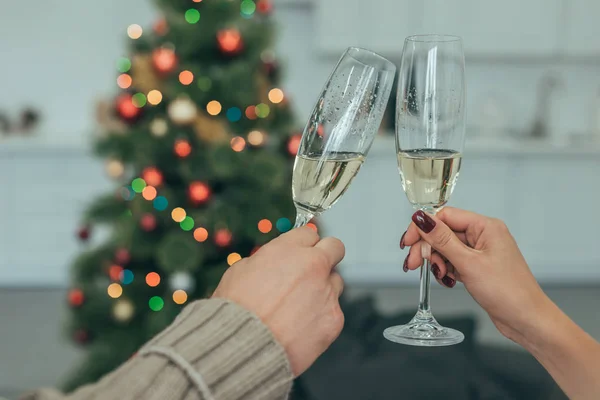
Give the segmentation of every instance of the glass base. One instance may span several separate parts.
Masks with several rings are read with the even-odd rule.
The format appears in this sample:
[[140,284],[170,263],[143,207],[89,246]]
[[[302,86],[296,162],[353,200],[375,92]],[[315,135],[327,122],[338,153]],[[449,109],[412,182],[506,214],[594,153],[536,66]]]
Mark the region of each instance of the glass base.
[[449,328],[443,327],[432,317],[425,319],[414,317],[408,324],[390,327],[384,330],[383,335],[385,338],[393,342],[406,345],[431,347],[448,346],[461,343],[464,339],[464,335],[459,331]]

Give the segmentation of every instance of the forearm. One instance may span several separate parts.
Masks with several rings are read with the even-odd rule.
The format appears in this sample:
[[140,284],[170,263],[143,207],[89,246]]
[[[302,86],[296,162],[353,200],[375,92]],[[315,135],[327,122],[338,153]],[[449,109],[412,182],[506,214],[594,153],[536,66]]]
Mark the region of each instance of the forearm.
[[[64,398],[66,400],[80,400],[92,398],[113,399],[146,399],[193,400],[286,399],[293,378],[284,350],[274,339],[270,331],[258,318],[236,305],[219,299],[211,299],[194,303],[187,307],[172,325],[144,346],[135,357],[97,383],[83,388]],[[59,393],[41,391],[24,398],[34,400],[63,399]]]
[[558,308],[555,304],[548,300],[539,313],[540,318],[529,327],[518,342],[534,356],[545,368],[569,398],[577,400],[582,399],[600,399],[600,380],[598,376],[600,369],[600,344],[585,332]]

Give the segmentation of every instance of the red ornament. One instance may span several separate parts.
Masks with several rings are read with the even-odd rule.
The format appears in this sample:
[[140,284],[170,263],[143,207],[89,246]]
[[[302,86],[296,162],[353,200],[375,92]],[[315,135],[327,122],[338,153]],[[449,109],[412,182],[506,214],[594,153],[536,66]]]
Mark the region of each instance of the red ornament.
[[183,139],[180,139],[175,142],[174,149],[174,151],[177,156],[181,158],[184,158],[190,155],[192,149],[190,144],[187,140]]
[[82,329],[77,329],[73,334],[73,340],[79,344],[84,344],[88,343],[90,339],[90,335],[89,334],[86,330]]
[[211,189],[205,182],[195,181],[190,184],[188,192],[189,196],[191,202],[197,205],[202,204],[206,202],[210,199],[211,195]]
[[140,116],[141,112],[141,108],[139,108],[134,104],[132,95],[125,93],[117,97],[115,106],[118,115],[122,119],[128,122],[132,122]]
[[155,167],[146,167],[142,172],[142,178],[146,183],[147,185],[156,187],[161,185],[163,182],[163,176],[161,172]]
[[88,240],[90,236],[90,227],[88,226],[84,226],[80,228],[77,233],[77,237],[83,242]]
[[163,17],[164,18],[159,18],[153,25],[153,29],[156,34],[160,36],[164,36],[168,32],[169,28],[165,18]]
[[271,13],[273,8],[272,4],[270,0],[259,0],[256,5],[257,11],[262,14],[269,14]]
[[217,40],[219,48],[224,54],[229,55],[234,55],[239,53],[243,48],[243,41],[240,32],[236,29],[224,29],[217,32]]
[[116,251],[115,256],[115,260],[117,264],[121,265],[125,265],[129,263],[130,261],[130,254],[129,250],[125,248],[121,248]]
[[152,63],[155,70],[159,73],[163,75],[169,74],[175,70],[177,66],[178,62],[177,56],[173,50],[168,48],[156,48],[152,53]]
[[143,230],[147,232],[151,232],[152,231],[156,228],[157,224],[157,222],[156,217],[152,214],[146,214],[141,218],[140,223],[140,225]]
[[85,297],[83,291],[79,289],[73,289],[69,291],[68,296],[68,302],[70,306],[75,307],[79,307],[84,303],[85,299]]
[[291,137],[288,141],[287,146],[287,151],[288,151],[290,155],[295,156],[297,155],[300,144],[301,143],[302,135],[298,134],[296,134]]
[[230,245],[232,240],[232,236],[231,232],[227,229],[220,229],[216,231],[215,236],[215,242],[218,246],[223,247]]

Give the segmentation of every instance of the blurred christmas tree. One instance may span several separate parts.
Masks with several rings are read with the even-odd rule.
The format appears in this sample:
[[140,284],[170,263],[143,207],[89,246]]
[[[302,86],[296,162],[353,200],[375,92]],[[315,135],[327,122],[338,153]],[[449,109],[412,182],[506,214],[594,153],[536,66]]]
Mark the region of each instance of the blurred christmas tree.
[[269,0],[157,0],[163,16],[147,30],[138,25],[129,25],[130,54],[118,61],[118,86],[123,90],[100,115],[105,132],[96,145],[96,154],[107,159],[107,173],[118,182],[118,189],[93,203],[86,214],[79,236],[86,243],[96,226],[102,224],[110,227],[111,236],[106,243],[88,249],[75,262],[72,271],[73,285],[68,297],[73,314],[68,328],[71,338],[88,349],[88,356],[66,384],[66,391],[96,380],[132,356],[139,347],[169,324],[188,301],[210,295],[227,267],[277,235],[290,229],[294,210],[291,198],[291,166],[301,136],[292,133],[293,119],[284,93],[278,86],[280,68],[271,47],[275,33],[270,19],[271,7]]

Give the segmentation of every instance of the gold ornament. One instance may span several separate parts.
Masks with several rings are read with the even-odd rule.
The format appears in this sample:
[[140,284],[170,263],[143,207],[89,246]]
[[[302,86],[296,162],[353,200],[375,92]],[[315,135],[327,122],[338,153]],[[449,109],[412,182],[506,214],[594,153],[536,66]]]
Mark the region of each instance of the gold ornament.
[[158,77],[152,65],[152,56],[148,54],[137,54],[132,57],[131,70],[130,74],[132,78],[132,86],[143,93],[147,93],[153,90],[161,90],[161,81]]
[[113,316],[117,321],[122,322],[126,322],[130,320],[133,316],[135,309],[133,304],[131,301],[124,299],[119,299],[115,304],[113,308]]
[[198,112],[194,125],[194,129],[198,137],[202,140],[211,143],[227,143],[231,139],[226,127],[226,125],[223,120],[217,117],[212,117],[202,112]]
[[117,179],[123,176],[125,168],[123,164],[120,160],[114,159],[110,159],[106,161],[105,169],[108,176],[114,179]]
[[168,130],[168,124],[166,120],[161,118],[155,118],[150,124],[150,130],[152,134],[153,135],[157,137],[162,137],[167,134]]
[[196,105],[186,96],[180,96],[169,104],[168,109],[168,114],[170,118],[175,124],[182,125],[187,125],[193,123],[196,119],[198,112]]

